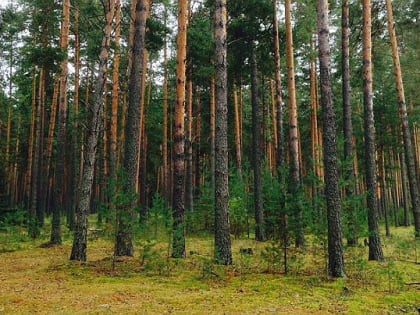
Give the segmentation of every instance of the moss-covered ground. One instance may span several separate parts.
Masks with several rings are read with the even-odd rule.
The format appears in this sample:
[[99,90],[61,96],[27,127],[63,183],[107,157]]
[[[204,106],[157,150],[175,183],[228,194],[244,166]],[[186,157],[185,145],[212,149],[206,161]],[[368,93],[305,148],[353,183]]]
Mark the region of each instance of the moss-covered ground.
[[[110,239],[99,237],[90,241],[88,251],[88,262],[83,264],[68,261],[71,245],[71,234],[66,233],[63,245],[54,247],[40,247],[47,238],[34,241],[28,239],[24,231],[18,228],[3,230],[0,235],[0,314],[100,314],[104,313],[127,314],[380,314],[418,314],[420,306],[420,241],[414,242],[412,228],[397,228],[392,231],[393,237],[383,239],[386,263],[367,262],[367,248],[363,246],[355,248],[346,248],[346,279],[331,279],[326,274],[326,253],[323,245],[309,237],[307,247],[301,250],[289,249],[288,273],[284,274],[282,258],[283,253],[273,243],[258,243],[249,239],[233,240],[234,265],[227,268],[212,264],[212,237],[190,237],[187,242],[188,258],[184,260],[174,260],[168,257],[168,241],[150,242],[138,241],[134,258],[119,258],[114,262],[112,257],[113,245]],[[252,249],[252,255],[240,254],[240,248]]]

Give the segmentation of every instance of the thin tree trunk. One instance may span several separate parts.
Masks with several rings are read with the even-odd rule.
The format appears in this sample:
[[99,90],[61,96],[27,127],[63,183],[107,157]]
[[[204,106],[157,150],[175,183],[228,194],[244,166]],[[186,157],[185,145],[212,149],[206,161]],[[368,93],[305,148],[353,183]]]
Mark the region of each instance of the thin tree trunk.
[[215,258],[218,263],[226,265],[232,264],[232,256],[229,221],[229,185],[228,180],[229,176],[228,161],[228,117],[227,94],[228,90],[227,77],[227,43],[226,39],[227,35],[226,29],[227,19],[226,0],[217,0],[215,4],[215,23],[216,63],[216,122],[215,159],[216,163],[215,168]]
[[[67,135],[67,121],[68,101],[67,97],[68,77],[68,61],[67,56],[61,64],[59,101],[58,122],[58,139],[60,139],[57,150],[61,153],[57,155],[56,170],[56,180],[54,192],[54,201],[51,233],[50,244],[62,244],[61,217],[61,213],[64,209],[65,201],[66,197],[65,182]],[[63,16],[60,47],[67,52],[69,41],[70,15],[70,0],[63,0]]]
[[[289,172],[290,174],[288,192],[295,198],[299,198],[298,194],[301,190],[301,180],[300,176],[301,172],[301,167],[299,157],[299,145],[298,122],[298,117],[296,93],[295,80],[294,61],[293,42],[291,8],[291,0],[286,0],[285,3],[286,31],[286,53],[287,57],[288,79],[289,105],[289,140],[290,168]],[[305,241],[303,229],[303,215],[301,207],[296,203],[294,216],[295,224],[295,243],[297,247],[304,246]]]
[[[349,7],[349,0],[343,0],[342,3],[342,84],[343,106],[343,122],[344,144],[344,153],[345,167],[344,178],[346,182],[344,190],[344,198],[351,199],[354,194],[354,169],[352,161],[353,161],[353,135],[352,112],[351,89],[350,64],[350,42]],[[346,210],[348,217],[348,223],[347,244],[350,246],[358,246],[357,215],[354,208],[351,204]]]
[[372,50],[371,31],[372,27],[371,16],[371,0],[363,0],[363,69],[364,91],[364,106],[365,110],[364,117],[365,139],[365,156],[366,178],[367,197],[368,217],[369,245],[369,260],[375,260],[380,261],[384,260],[379,229],[378,205],[377,194],[377,187],[375,138],[375,124],[373,106],[373,86],[372,63]]
[[[165,201],[166,207],[169,207],[171,196],[170,198],[171,192],[169,182],[170,184],[169,176],[170,176],[168,160],[168,59],[167,36],[165,36],[164,41],[164,71],[163,94],[163,135],[162,148],[163,170],[163,194]],[[164,19],[165,17],[165,26],[167,23],[167,10],[165,5]]]
[[234,109],[235,119],[235,148],[237,168],[239,176],[242,178],[242,164],[241,143],[240,124],[240,119],[241,119],[240,115],[238,99],[238,94],[236,88],[236,83],[234,83],[233,86]]
[[273,0],[274,8],[274,16],[273,23],[274,35],[274,46],[275,68],[275,80],[276,102],[276,126],[275,130],[277,134],[276,135],[275,139],[278,139],[275,143],[276,157],[276,166],[281,169],[283,167],[285,159],[285,144],[284,140],[283,107],[283,102],[281,90],[281,69],[280,50],[279,29],[279,25],[277,15],[277,0]]
[[189,77],[187,80],[187,90],[186,113],[186,119],[187,123],[186,130],[186,167],[185,190],[185,207],[187,211],[193,211],[193,148],[192,144],[193,140],[193,103],[193,86],[191,69],[188,69],[189,73]]
[[114,40],[115,44],[115,52],[113,64],[113,84],[112,97],[111,120],[111,125],[110,148],[110,173],[109,175],[110,179],[115,180],[117,176],[117,172],[118,134],[118,120],[119,98],[120,94],[119,93],[119,75],[120,57],[121,53],[120,52],[121,16],[121,0],[116,0],[115,7],[115,36]]
[[392,0],[386,0],[388,19],[388,24],[394,64],[394,68],[396,80],[396,87],[398,94],[398,101],[400,116],[402,123],[403,140],[405,153],[405,162],[407,166],[407,171],[411,197],[414,220],[415,234],[416,238],[420,238],[420,195],[415,163],[415,158],[412,145],[410,128],[408,118],[401,68],[394,20],[393,15]]
[[186,60],[187,32],[188,0],[178,0],[178,39],[177,68],[177,100],[175,110],[174,150],[173,202],[173,237],[172,256],[175,258],[186,258],[185,243],[185,206],[184,202],[185,198],[185,188],[184,184],[185,168],[185,142],[184,135],[185,137],[184,122],[185,108]]
[[251,62],[251,91],[252,113],[252,136],[253,140],[252,144],[253,156],[254,182],[254,211],[256,227],[255,234],[256,241],[265,241],[264,222],[263,194],[262,187],[262,172],[261,149],[261,116],[258,92],[258,73],[256,57],[256,48],[253,42]]
[[95,98],[91,108],[92,115],[86,146],[86,151],[83,175],[81,180],[80,191],[80,198],[77,209],[76,216],[76,226],[70,260],[86,261],[87,257],[87,239],[88,215],[91,202],[91,198],[94,176],[97,146],[102,125],[102,118],[104,110],[105,94],[105,88],[108,71],[107,64],[109,52],[114,11],[114,0],[107,0],[104,4],[105,18],[106,19],[101,49],[99,57],[99,70],[97,77],[95,91]]
[[36,92],[36,88],[37,78],[34,66],[34,70],[32,82],[32,97],[31,106],[32,110],[31,119],[30,136],[29,140],[28,157],[28,166],[26,175],[25,180],[25,200],[29,210],[29,233],[33,238],[37,238],[37,232],[36,213],[36,209],[32,208],[31,205],[33,191],[32,190],[32,183],[34,175],[33,172],[33,165],[34,151],[35,141],[36,119],[37,107]]

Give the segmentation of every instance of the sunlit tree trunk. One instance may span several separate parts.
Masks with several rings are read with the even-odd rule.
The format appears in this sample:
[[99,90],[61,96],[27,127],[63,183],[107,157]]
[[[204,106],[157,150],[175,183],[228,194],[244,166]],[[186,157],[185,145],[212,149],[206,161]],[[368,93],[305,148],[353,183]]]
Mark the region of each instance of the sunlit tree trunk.
[[229,221],[229,185],[228,180],[229,176],[228,149],[228,113],[227,94],[228,90],[227,77],[227,43],[226,39],[227,35],[226,27],[227,21],[226,0],[217,0],[215,8],[215,28],[216,58],[216,126],[215,159],[216,163],[215,168],[215,258],[218,263],[226,265],[232,264],[232,256]]
[[110,178],[114,180],[116,179],[117,170],[118,134],[118,120],[119,98],[119,87],[120,83],[119,81],[120,51],[121,17],[121,0],[116,0],[115,7],[115,36],[114,40],[115,44],[115,51],[113,63],[113,82],[112,97],[111,120],[111,125],[110,148]]
[[[299,157],[299,145],[298,122],[297,100],[296,96],[294,59],[292,26],[291,5],[291,0],[286,0],[285,3],[286,31],[286,50],[288,74],[289,109],[289,146],[290,162],[289,171],[290,175],[289,182],[289,193],[296,198],[301,189],[301,180],[300,176],[301,172],[301,167]],[[295,218],[295,242],[297,247],[303,246],[305,242],[303,228],[303,216],[302,209],[298,206],[294,214]]]
[[185,243],[185,206],[184,202],[185,198],[185,188],[184,184],[185,168],[185,154],[184,150],[185,146],[185,133],[184,126],[185,104],[186,98],[185,94],[186,76],[186,60],[187,32],[188,0],[178,0],[178,32],[177,73],[177,98],[175,110],[174,150],[173,199],[173,237],[172,256],[175,258],[186,258]]
[[405,153],[405,162],[407,166],[407,171],[413,212],[415,233],[416,238],[420,238],[420,195],[415,162],[415,158],[412,145],[410,128],[407,111],[402,74],[399,55],[398,46],[393,15],[392,0],[386,0],[388,19],[388,25],[393,57],[396,82],[396,87],[398,95],[398,100],[400,116],[402,123],[403,140]]
[[107,65],[111,37],[113,16],[114,16],[114,0],[107,0],[104,4],[105,18],[104,36],[102,42],[99,58],[99,71],[97,75],[96,81],[94,102],[90,108],[92,113],[86,146],[86,151],[83,175],[81,179],[80,192],[80,197],[77,208],[76,215],[76,226],[70,260],[86,261],[87,257],[87,239],[88,217],[91,200],[96,158],[97,146],[102,125],[102,118],[104,109],[105,95],[105,88],[108,70]]
[[364,117],[365,139],[365,156],[366,178],[367,197],[368,217],[369,243],[369,260],[374,260],[381,261],[384,259],[379,231],[378,203],[377,196],[377,183],[375,151],[375,124],[373,106],[373,86],[372,63],[372,50],[371,31],[372,27],[371,16],[371,0],[363,0],[363,70],[364,92],[364,106],[365,110]]
[[241,120],[239,108],[238,94],[236,84],[235,82],[233,85],[234,111],[235,119],[235,146],[236,160],[238,172],[241,178],[242,178],[242,155],[241,150],[242,152],[241,143],[241,137],[240,122]]

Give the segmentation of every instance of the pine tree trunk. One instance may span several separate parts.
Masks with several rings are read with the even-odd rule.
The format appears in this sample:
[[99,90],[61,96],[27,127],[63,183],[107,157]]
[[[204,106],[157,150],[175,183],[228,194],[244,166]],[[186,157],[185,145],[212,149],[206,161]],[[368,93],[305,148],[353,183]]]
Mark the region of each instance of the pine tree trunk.
[[186,137],[186,167],[185,190],[185,207],[187,211],[193,211],[193,143],[193,134],[192,136],[193,128],[193,86],[191,69],[187,70],[190,72],[187,84],[188,89],[187,87],[186,117],[187,124],[186,129],[187,132]]
[[174,150],[173,202],[173,237],[172,256],[175,258],[186,258],[185,243],[185,206],[184,202],[185,198],[185,188],[184,184],[185,168],[185,154],[184,150],[185,146],[185,133],[184,126],[185,104],[186,98],[185,94],[186,76],[186,60],[187,32],[188,0],[178,0],[178,7],[179,12],[178,19],[178,43],[177,66],[177,98],[175,110]]
[[262,172],[261,149],[261,116],[258,92],[258,73],[256,57],[256,48],[254,43],[252,48],[251,65],[251,92],[252,114],[252,136],[253,140],[252,144],[254,177],[254,211],[256,227],[255,234],[256,241],[265,241],[264,224],[263,192],[262,189]]
[[[351,199],[354,194],[353,179],[354,181],[353,152],[353,135],[352,112],[350,67],[350,36],[349,13],[349,0],[343,0],[342,3],[342,84],[343,106],[343,122],[344,144],[344,154],[345,166],[344,179],[347,182],[344,189],[344,198]],[[357,215],[354,207],[351,205],[345,209],[348,214],[348,225],[347,244],[350,246],[358,246]]]
[[83,175],[81,179],[80,192],[80,197],[77,208],[76,215],[76,226],[70,260],[86,261],[87,257],[87,240],[88,218],[89,210],[91,203],[91,199],[94,176],[96,158],[97,146],[102,125],[102,118],[104,109],[105,95],[105,88],[108,70],[107,66],[112,28],[112,24],[114,13],[114,0],[107,0],[104,5],[106,24],[105,23],[104,34],[99,59],[99,71],[97,76],[94,101],[91,108],[92,115],[88,135],[86,146],[86,150]]
[[329,274],[334,277],[344,277],[344,254],[342,238],[341,213],[341,194],[339,184],[339,168],[337,148],[336,124],[336,120],[333,101],[331,65],[329,39],[328,10],[328,0],[318,0],[318,38],[321,90],[321,100],[323,113],[324,147],[325,183],[325,192],[327,204],[328,238],[328,264]]
[[239,108],[238,95],[236,88],[236,84],[234,82],[233,87],[234,108],[235,120],[235,149],[236,157],[237,169],[240,177],[242,178],[242,164],[241,143],[240,124],[240,120],[241,120]]
[[284,118],[283,111],[283,102],[281,90],[281,69],[280,50],[279,29],[279,25],[277,15],[277,0],[273,0],[274,8],[274,18],[273,23],[274,35],[274,46],[275,68],[275,80],[276,102],[276,126],[275,130],[277,134],[275,138],[277,139],[275,144],[276,156],[276,166],[281,169],[283,167],[285,159],[284,125],[283,122]]
[[[168,147],[168,84],[168,59],[167,36],[165,36],[164,57],[164,66],[163,99],[163,131],[162,148],[163,170],[163,194],[165,201],[166,207],[169,207],[171,197],[170,182],[169,178],[170,176],[169,168]],[[167,23],[167,10],[165,5],[165,11],[164,15],[165,21],[165,26]]]
[[115,42],[115,52],[113,64],[113,84],[112,97],[111,120],[111,125],[110,148],[110,173],[109,175],[110,179],[115,180],[117,176],[117,172],[118,134],[118,120],[119,98],[120,94],[119,93],[119,77],[120,55],[120,51],[121,17],[121,0],[116,0],[115,15],[115,36],[114,40]]
[[[36,114],[37,105],[36,100],[36,92],[37,78],[35,68],[32,70],[34,71],[33,75],[32,84],[32,91],[31,110],[32,108],[31,119],[30,132],[29,136],[28,159],[27,170],[25,178],[24,188],[24,192],[25,202],[30,210],[31,196],[31,192],[32,193],[31,189],[33,177],[33,162],[34,148],[35,136]],[[29,212],[29,217],[30,223],[35,225],[36,221],[36,213]]]
[[226,265],[232,264],[232,257],[230,233],[229,218],[229,185],[228,180],[229,176],[228,149],[228,114],[227,93],[228,89],[227,78],[227,54],[226,27],[227,21],[226,0],[217,0],[215,4],[215,23],[216,63],[216,122],[215,159],[216,163],[215,168],[215,258],[216,262]]
[[405,162],[407,166],[408,179],[409,183],[412,207],[414,219],[415,234],[416,238],[420,238],[420,195],[414,155],[409,122],[405,97],[399,54],[394,21],[392,4],[391,0],[386,0],[388,19],[388,24],[394,64],[394,68],[396,80],[396,87],[398,94],[398,102],[400,115],[402,122],[402,130],[405,155]]
[[365,151],[366,183],[367,195],[368,219],[369,243],[369,260],[373,260],[382,261],[384,258],[381,243],[379,228],[378,203],[377,196],[376,156],[375,143],[375,124],[373,106],[373,86],[372,63],[372,53],[371,30],[372,26],[371,17],[371,0],[363,0],[363,69],[364,91],[364,105]]
[[[289,105],[289,149],[290,161],[289,172],[290,174],[288,191],[292,196],[292,198],[300,198],[299,194],[301,190],[301,181],[300,177],[301,171],[301,167],[299,157],[299,145],[297,101],[296,96],[294,63],[293,40],[292,28],[291,7],[291,0],[285,0],[285,7],[286,29],[286,53],[287,57],[288,79]],[[296,204],[294,216],[295,224],[295,243],[297,247],[304,246],[305,242],[303,228],[303,215],[301,207]]]
[[[61,153],[57,155],[56,170],[56,179],[54,193],[54,201],[52,222],[51,235],[50,240],[51,244],[62,244],[61,218],[61,214],[64,209],[65,201],[65,178],[67,138],[67,121],[68,101],[67,97],[68,77],[68,62],[67,55],[61,65],[59,102],[58,121],[58,139],[60,139],[57,150]],[[70,13],[70,0],[63,0],[63,17],[61,35],[60,48],[67,52],[69,43]]]
[[[127,192],[131,194],[135,193],[137,184],[137,174],[139,155],[140,118],[143,101],[143,72],[147,70],[144,67],[146,21],[148,16],[149,4],[147,0],[137,0],[134,23],[134,34],[132,50],[132,62],[129,81],[129,94],[127,114],[127,122],[125,130],[125,138],[124,149],[123,166],[127,180]],[[116,256],[134,256],[133,238],[134,210],[135,204],[129,204],[118,210],[118,222],[115,252]]]

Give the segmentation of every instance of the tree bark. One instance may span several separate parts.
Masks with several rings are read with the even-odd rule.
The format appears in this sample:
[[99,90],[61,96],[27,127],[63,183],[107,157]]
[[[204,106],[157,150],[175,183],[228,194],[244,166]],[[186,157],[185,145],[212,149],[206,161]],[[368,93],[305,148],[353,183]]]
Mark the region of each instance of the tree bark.
[[112,97],[111,120],[110,152],[109,175],[110,179],[115,180],[117,176],[117,168],[118,136],[118,120],[119,98],[120,95],[119,90],[120,81],[119,83],[119,70],[121,53],[120,52],[121,47],[120,45],[121,23],[121,0],[116,0],[115,6],[115,40],[114,38],[115,46],[115,52],[113,64],[113,82]]
[[275,68],[275,80],[276,102],[276,126],[275,130],[277,134],[276,136],[277,142],[275,143],[276,157],[276,167],[281,169],[283,167],[285,159],[284,127],[283,120],[284,120],[283,109],[283,100],[281,90],[281,69],[280,50],[279,29],[279,25],[277,15],[277,0],[273,0],[274,8],[274,16],[273,23],[274,35],[274,46]]
[[[289,105],[289,156],[290,154],[289,185],[288,190],[293,198],[299,198],[298,194],[301,190],[301,180],[300,176],[301,172],[301,167],[299,157],[298,115],[296,93],[294,63],[293,40],[292,28],[291,5],[291,0],[286,0],[285,3],[286,38],[286,53],[287,57],[288,79]],[[303,215],[301,207],[297,205],[294,213],[295,227],[295,243],[297,247],[304,246],[305,241],[303,229]]]
[[[145,38],[146,26],[146,22],[149,8],[149,4],[147,0],[137,0],[135,7],[134,30],[134,36],[132,44],[132,60],[129,79],[128,96],[127,122],[125,130],[125,138],[123,164],[124,173],[125,172],[127,188],[126,192],[130,195],[136,193],[137,177],[137,172],[139,157],[140,117],[143,100],[143,72],[147,70],[144,67]],[[135,200],[129,205],[125,205],[118,210],[118,222],[115,252],[116,256],[134,256],[133,235],[133,226],[135,219],[134,208],[136,205],[137,198],[132,198]]]
[[80,199],[77,207],[76,216],[76,226],[70,260],[86,261],[87,257],[87,239],[88,217],[91,200],[96,158],[97,147],[103,121],[102,118],[104,109],[105,95],[105,88],[108,71],[107,64],[109,52],[113,18],[115,6],[113,0],[108,0],[104,3],[105,17],[106,21],[99,59],[99,70],[97,77],[95,91],[95,97],[93,105],[91,108],[92,116],[89,127],[84,165],[84,169],[80,187]]
[[386,0],[388,19],[388,25],[393,57],[396,82],[396,87],[398,95],[398,99],[399,111],[402,125],[402,129],[405,157],[405,162],[407,166],[407,171],[410,191],[413,215],[414,219],[415,235],[416,238],[420,238],[420,195],[415,162],[415,158],[411,138],[411,134],[408,116],[403,83],[397,40],[393,15],[392,0]]
[[230,233],[229,218],[229,186],[228,179],[229,175],[228,162],[228,117],[227,94],[228,89],[227,78],[227,52],[226,29],[227,19],[226,0],[217,0],[215,4],[215,23],[216,63],[216,115],[215,164],[215,261],[224,265],[232,265],[232,257]]
[[378,206],[377,193],[376,157],[375,142],[375,124],[373,106],[373,86],[372,63],[372,54],[371,31],[372,26],[371,17],[371,0],[363,0],[363,70],[364,92],[364,109],[365,157],[366,179],[368,218],[369,244],[369,260],[383,261],[384,259],[381,243],[379,228]]
[[328,4],[328,0],[318,0],[318,39],[320,70],[321,92],[321,100],[323,112],[323,125],[325,180],[325,193],[327,204],[328,242],[328,264],[329,274],[334,277],[344,277],[344,255],[342,237],[341,214],[341,194],[339,184],[339,168],[337,148],[336,129],[336,120],[333,101],[332,86],[331,61],[329,39]]
[[[59,101],[58,122],[58,139],[60,139],[57,150],[61,153],[57,155],[56,170],[56,179],[54,193],[54,201],[52,222],[51,235],[50,240],[51,244],[62,244],[61,217],[61,212],[63,211],[66,200],[65,179],[67,136],[67,121],[68,101],[67,97],[68,79],[68,59],[67,55],[61,65]],[[63,0],[63,19],[62,23],[60,47],[67,53],[69,42],[70,14],[70,0]]]
[[[345,164],[344,178],[346,182],[344,190],[344,197],[348,199],[352,198],[354,194],[354,182],[353,145],[353,133],[352,112],[351,89],[350,64],[350,36],[349,13],[349,0],[343,0],[342,3],[342,84],[343,106],[343,122],[344,144],[344,156]],[[347,244],[350,246],[358,246],[357,215],[354,207],[350,205],[346,209],[348,216],[348,223]]]
[[185,94],[186,74],[186,56],[187,34],[188,0],[178,0],[178,43],[177,66],[177,100],[175,110],[174,150],[174,166],[173,189],[173,237],[172,256],[175,258],[186,258],[185,243],[185,206],[184,202],[185,198],[185,187],[184,183],[185,169],[185,154],[184,150],[185,146],[185,133],[184,126],[185,104],[186,98]]
[[252,134],[253,140],[252,144],[253,156],[254,182],[254,211],[256,227],[255,234],[255,239],[258,241],[265,241],[264,222],[263,194],[262,187],[262,172],[261,149],[261,116],[258,92],[258,73],[256,57],[256,50],[255,43],[253,43],[251,61],[251,92],[252,114]]

